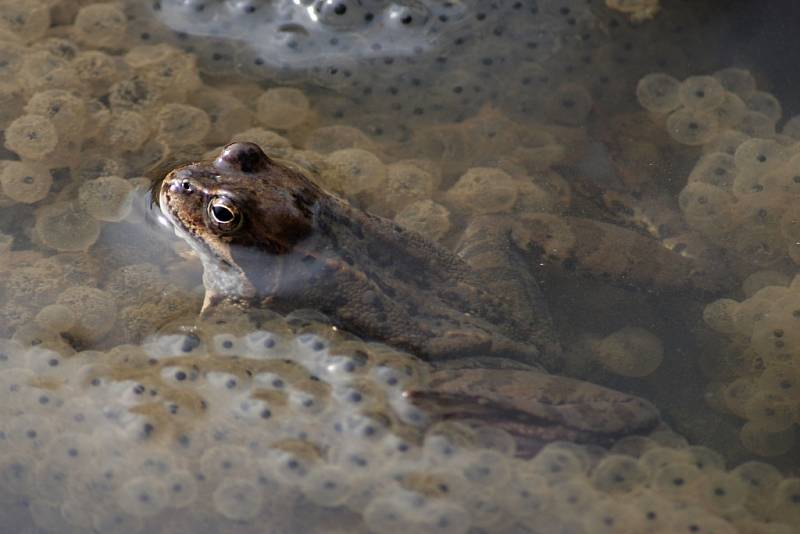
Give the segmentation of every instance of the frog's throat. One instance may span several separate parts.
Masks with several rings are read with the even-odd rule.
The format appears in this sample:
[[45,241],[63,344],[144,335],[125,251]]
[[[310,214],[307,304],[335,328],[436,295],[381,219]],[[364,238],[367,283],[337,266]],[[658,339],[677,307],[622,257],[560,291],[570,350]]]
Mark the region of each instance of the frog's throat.
[[188,227],[170,211],[168,201],[162,197],[160,204],[161,211],[165,217],[171,224],[175,235],[187,243],[199,258],[203,266],[203,283],[208,293],[236,297],[243,299],[252,298],[255,294],[255,288],[248,282],[245,274],[231,259],[221,254],[206,242],[194,231]]

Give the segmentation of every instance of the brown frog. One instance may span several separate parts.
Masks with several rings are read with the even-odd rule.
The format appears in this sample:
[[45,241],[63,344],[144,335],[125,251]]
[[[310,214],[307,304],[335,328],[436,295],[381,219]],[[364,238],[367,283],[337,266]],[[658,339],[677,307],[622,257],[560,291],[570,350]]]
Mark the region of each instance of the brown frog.
[[[205,311],[224,301],[246,308],[265,307],[284,313],[301,308],[318,309],[348,331],[412,352],[423,359],[435,361],[454,356],[499,355],[554,370],[559,368],[560,351],[534,280],[522,273],[511,272],[515,263],[510,240],[502,244],[505,225],[491,217],[477,220],[467,229],[458,256],[391,221],[360,210],[326,192],[303,175],[268,158],[256,144],[235,143],[226,147],[216,160],[183,166],[169,174],[162,184],[159,199],[163,213],[171,221],[177,234],[187,240],[204,262]],[[494,276],[481,276],[491,269]]]
[[[538,288],[528,272],[511,235],[512,222],[498,217],[476,219],[467,227],[456,254],[388,220],[362,211],[324,190],[302,174],[268,157],[256,144],[239,142],[226,146],[216,159],[180,166],[163,178],[158,195],[159,207],[176,232],[196,250],[204,265],[205,313],[224,303],[244,309],[267,308],[283,313],[302,308],[318,309],[344,330],[406,350],[434,364],[430,390],[407,393],[438,417],[496,422],[527,444],[555,439],[604,442],[624,434],[649,431],[659,423],[658,412],[646,401],[601,387],[543,373],[531,365],[558,371],[562,356]],[[443,364],[453,358],[471,358]]]

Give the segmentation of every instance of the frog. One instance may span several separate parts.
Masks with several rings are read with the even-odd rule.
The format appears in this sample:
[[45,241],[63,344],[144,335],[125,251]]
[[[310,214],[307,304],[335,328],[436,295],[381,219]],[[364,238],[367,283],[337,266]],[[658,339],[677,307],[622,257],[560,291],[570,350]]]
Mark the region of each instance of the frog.
[[[509,228],[497,217],[476,218],[467,228],[455,254],[394,222],[369,213],[324,190],[301,172],[271,159],[254,143],[231,143],[212,161],[183,165],[166,176],[159,190],[159,206],[179,237],[187,241],[203,262],[205,294],[203,314],[222,304],[242,309],[268,308],[283,314],[298,309],[315,309],[333,318],[338,327],[370,339],[377,339],[430,361],[438,361],[456,356],[499,355],[552,370],[560,368],[561,352],[535,281],[516,272],[511,243],[498,234]],[[487,253],[506,261],[486,259]]]
[[335,327],[368,340],[377,341],[412,354],[430,365],[430,383],[403,393],[437,420],[456,420],[479,424],[494,424],[510,433],[520,445],[520,451],[532,451],[545,442],[561,439],[605,445],[627,434],[647,433],[662,424],[658,410],[643,398],[555,374],[562,368],[563,354],[544,300],[514,238],[514,220],[497,215],[478,217],[469,222],[460,241],[452,251],[390,220],[374,215],[325,190],[299,169],[267,155],[257,144],[241,141],[228,144],[213,159],[190,162],[174,168],[155,184],[153,197],[170,228],[196,252],[203,265],[204,301],[201,316],[219,311],[265,309],[284,314],[299,309],[314,309],[328,316]]

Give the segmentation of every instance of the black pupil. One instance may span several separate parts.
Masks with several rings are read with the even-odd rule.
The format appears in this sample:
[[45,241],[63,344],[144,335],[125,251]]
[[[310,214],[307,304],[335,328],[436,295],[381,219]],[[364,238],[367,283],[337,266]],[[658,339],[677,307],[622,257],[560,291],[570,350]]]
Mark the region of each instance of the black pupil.
[[216,220],[221,223],[229,223],[233,221],[234,215],[232,211],[226,207],[220,205],[212,206],[212,212]]

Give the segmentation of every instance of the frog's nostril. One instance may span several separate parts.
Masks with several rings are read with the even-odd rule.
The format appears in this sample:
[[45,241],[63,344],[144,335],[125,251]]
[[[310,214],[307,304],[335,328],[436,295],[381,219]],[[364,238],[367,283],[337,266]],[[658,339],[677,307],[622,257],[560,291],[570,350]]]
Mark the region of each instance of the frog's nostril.
[[194,189],[191,183],[187,180],[182,180],[180,181],[174,181],[169,184],[169,189],[172,193],[177,194],[182,194],[193,193]]

